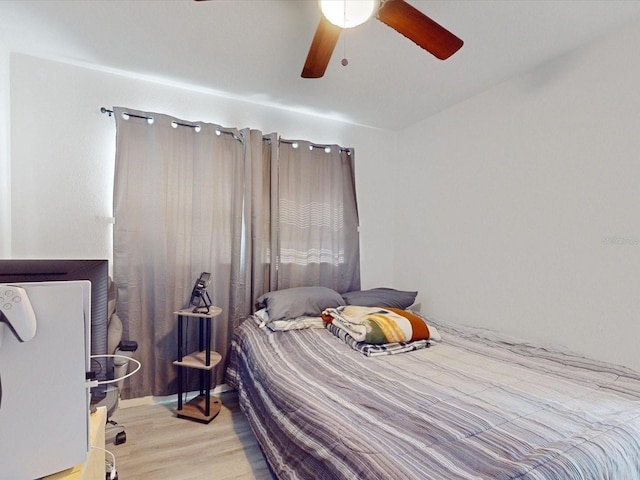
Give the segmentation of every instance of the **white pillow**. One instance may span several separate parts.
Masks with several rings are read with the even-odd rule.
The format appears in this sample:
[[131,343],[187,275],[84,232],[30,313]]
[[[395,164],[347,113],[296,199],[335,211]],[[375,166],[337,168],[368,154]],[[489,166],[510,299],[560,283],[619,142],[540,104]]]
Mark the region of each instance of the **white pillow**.
[[262,328],[266,327],[273,331],[283,331],[310,328],[325,328],[324,322],[321,317],[301,316],[293,319],[269,321],[269,317],[266,307],[255,312],[253,316]]

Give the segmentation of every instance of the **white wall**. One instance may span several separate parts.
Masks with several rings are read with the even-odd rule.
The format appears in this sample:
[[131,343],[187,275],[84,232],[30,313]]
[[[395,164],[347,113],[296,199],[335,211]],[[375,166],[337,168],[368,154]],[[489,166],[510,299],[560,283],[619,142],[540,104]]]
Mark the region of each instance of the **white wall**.
[[9,82],[10,60],[10,50],[0,43],[0,258],[9,258],[11,254],[11,184],[10,177],[11,173],[10,162],[10,91]]
[[[141,80],[17,54],[10,55],[10,126],[3,126],[0,110],[0,133],[11,131],[10,163],[0,157],[0,170],[11,169],[11,225],[0,222],[0,240],[11,238],[11,256],[16,258],[59,257],[111,257],[111,189],[115,127],[112,120],[98,111],[100,106],[118,105],[175,115],[181,118],[279,132],[282,136],[356,147],[356,175],[360,205],[363,285],[418,289],[423,311],[437,318],[493,328],[536,341],[560,343],[570,349],[640,370],[640,359],[635,352],[640,326],[638,321],[640,282],[640,188],[640,135],[640,66],[629,46],[640,42],[640,24],[488,91],[405,130],[399,136],[400,151],[396,154],[396,135]],[[387,200],[398,191],[395,205]],[[6,80],[6,60],[0,77]]]
[[495,329],[539,342],[560,344],[573,351],[640,370],[638,350],[640,298],[640,60],[629,46],[640,44],[640,23],[523,76],[505,83],[405,130],[399,136],[403,160],[400,164],[395,247],[395,276],[398,287],[418,288],[423,311],[434,318]]
[[392,202],[378,202],[379,185],[386,182],[390,169],[388,161],[395,150],[395,134],[279,109],[266,107],[149,81],[17,54],[11,55],[11,159],[13,192],[12,205],[12,256],[16,258],[59,258],[80,257],[111,258],[111,226],[115,131],[114,121],[100,112],[100,107],[122,106],[174,115],[185,120],[206,121],[230,127],[251,127],[267,132],[276,131],[285,138],[309,140],[320,143],[334,143],[355,147],[357,186],[360,201],[363,286],[385,284],[392,274],[391,235],[387,227],[392,221]]

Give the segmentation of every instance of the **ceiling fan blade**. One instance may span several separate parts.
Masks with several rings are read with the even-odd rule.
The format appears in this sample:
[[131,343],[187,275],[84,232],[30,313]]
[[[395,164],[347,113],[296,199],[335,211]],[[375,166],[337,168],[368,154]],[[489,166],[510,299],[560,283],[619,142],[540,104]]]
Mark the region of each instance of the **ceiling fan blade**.
[[328,21],[323,15],[321,18],[308,53],[301,76],[304,78],[319,78],[323,76],[340,35],[342,29]]
[[441,60],[447,59],[463,46],[463,41],[440,25],[409,4],[404,0],[387,0],[382,5],[377,14],[379,20],[408,38],[424,49],[428,51]]

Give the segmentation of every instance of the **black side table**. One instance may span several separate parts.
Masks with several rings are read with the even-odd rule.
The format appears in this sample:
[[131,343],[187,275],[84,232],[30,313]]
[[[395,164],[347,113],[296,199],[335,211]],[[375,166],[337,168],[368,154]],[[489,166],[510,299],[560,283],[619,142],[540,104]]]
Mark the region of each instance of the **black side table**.
[[[178,417],[185,418],[201,422],[208,423],[217,416],[221,408],[221,403],[219,399],[210,395],[211,385],[211,373],[214,367],[219,364],[222,358],[218,352],[210,350],[211,340],[211,320],[222,313],[222,308],[211,306],[208,313],[195,313],[190,309],[179,310],[173,313],[178,316],[178,359],[172,363],[178,367],[178,406],[175,412]],[[184,326],[186,317],[194,317],[198,319],[199,326],[198,345],[198,351],[187,354],[183,351]],[[184,382],[184,368],[198,369],[200,373],[200,392],[198,396],[183,404]]]

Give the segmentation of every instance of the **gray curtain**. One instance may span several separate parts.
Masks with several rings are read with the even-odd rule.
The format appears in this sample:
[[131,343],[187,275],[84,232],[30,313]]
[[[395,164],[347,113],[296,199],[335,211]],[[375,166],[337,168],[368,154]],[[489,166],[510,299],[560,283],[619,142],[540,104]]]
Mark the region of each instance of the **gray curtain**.
[[[177,392],[177,372],[172,363],[177,357],[177,320],[174,312],[187,306],[194,281],[202,271],[212,272],[212,282],[208,289],[214,305],[221,307],[223,313],[213,321],[213,348],[224,356],[221,368],[215,368],[215,385],[223,382],[226,354],[235,325],[251,313],[255,299],[267,291],[298,286],[324,285],[342,293],[360,288],[358,219],[355,187],[353,151],[336,145],[320,146],[307,142],[279,140],[276,134],[264,135],[260,131],[248,129],[240,131],[202,122],[185,121],[165,115],[114,107],[117,131],[114,197],[114,280],[119,288],[118,311],[125,327],[124,338],[139,341],[137,356],[144,368],[128,380],[123,393],[124,398],[152,395],[164,396]],[[188,352],[196,349],[197,326],[195,320],[187,336],[193,342],[184,346]],[[187,388],[197,390],[197,374],[192,376]]]
[[[142,362],[143,370],[131,378],[124,392],[125,397],[172,394],[177,391],[176,370],[172,364],[177,355],[177,320],[174,312],[186,306],[195,280],[203,270],[212,273],[212,281],[209,290],[214,304],[222,308],[223,313],[213,321],[213,349],[225,355],[234,323],[241,317],[246,316],[250,308],[242,263],[246,257],[243,235],[245,168],[244,143],[238,131],[200,122],[188,122],[164,115],[115,107],[117,142],[114,194],[114,279],[119,289],[118,311],[125,326],[125,338],[138,341],[139,347],[136,357]],[[196,350],[195,320],[188,336],[194,343],[186,346],[188,350]],[[216,368],[216,384],[222,381],[224,368]]]
[[250,209],[251,221],[246,224],[246,236],[250,258],[247,264],[247,276],[250,280],[248,289],[250,303],[264,293],[277,288],[277,250],[271,246],[277,244],[277,228],[275,230],[278,200],[275,194],[277,190],[277,153],[278,139],[275,133],[264,136],[259,130],[242,131],[247,141],[247,170],[251,187],[246,193],[246,201]]

